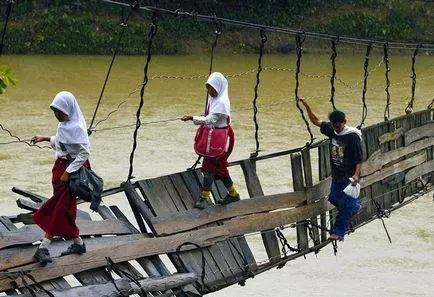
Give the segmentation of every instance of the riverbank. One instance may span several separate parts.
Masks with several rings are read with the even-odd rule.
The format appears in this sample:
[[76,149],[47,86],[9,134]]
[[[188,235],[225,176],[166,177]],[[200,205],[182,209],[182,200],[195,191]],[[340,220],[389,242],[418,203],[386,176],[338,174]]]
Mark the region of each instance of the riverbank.
[[[121,18],[120,8],[97,1],[59,1],[54,4],[49,1],[25,1],[13,7],[6,36],[4,53],[15,54],[112,54],[115,49],[122,55],[142,55],[147,53],[151,13],[142,11],[134,11],[127,23],[127,10]],[[417,43],[421,42],[434,43],[434,3],[422,1],[395,1],[388,3],[377,0],[363,1],[346,1],[327,3],[316,1],[296,5],[290,1],[271,1],[267,6],[249,9],[229,5],[222,7],[216,5],[212,7],[194,7],[201,13],[250,23],[290,29],[296,29],[333,35],[367,39]],[[178,17],[168,14],[158,15],[158,31],[153,42],[153,54],[189,54],[209,52],[215,38],[216,24],[212,22],[201,22],[196,19]],[[218,43],[218,51],[225,53],[258,53],[261,38],[258,30],[246,29],[242,27],[223,24]],[[295,48],[293,35],[267,33],[267,42],[263,50],[267,53],[293,52]],[[189,1],[185,1],[181,4],[174,1],[167,3],[168,9],[181,8],[185,11],[194,11]],[[330,42],[317,40],[310,44],[312,48],[330,48]],[[347,44],[344,49],[340,43],[339,50],[353,50]],[[116,46],[122,31],[123,37],[119,47]],[[119,24],[128,23],[127,27]]]

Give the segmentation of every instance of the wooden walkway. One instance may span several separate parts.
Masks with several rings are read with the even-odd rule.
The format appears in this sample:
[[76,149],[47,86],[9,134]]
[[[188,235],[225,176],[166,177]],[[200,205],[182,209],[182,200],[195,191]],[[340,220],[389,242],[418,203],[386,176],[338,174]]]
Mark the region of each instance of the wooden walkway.
[[[120,296],[147,292],[147,296],[199,296],[238,283],[242,284],[248,279],[271,268],[283,266],[286,262],[309,253],[318,251],[330,243],[327,232],[332,226],[335,211],[327,199],[330,183],[329,142],[325,140],[303,147],[231,163],[231,170],[242,174],[245,183],[238,186],[245,195],[241,201],[225,206],[217,205],[205,210],[194,209],[194,201],[199,196],[203,177],[200,170],[190,170],[150,179],[124,183],[121,188],[105,191],[104,196],[125,194],[137,224],[137,230],[117,206],[101,206],[98,212],[101,220],[94,220],[85,212],[78,212],[78,224],[88,250],[86,254],[59,257],[60,252],[70,243],[59,239],[49,248],[56,261],[42,268],[31,259],[36,247],[32,244],[42,238],[42,231],[32,223],[29,212],[12,217],[0,217],[0,292],[18,296],[47,296],[41,289],[49,290],[55,296]],[[365,158],[362,174],[361,213],[352,220],[353,230],[407,204],[432,189],[434,182],[434,117],[432,110],[426,110],[364,128],[363,139]],[[288,174],[288,191],[266,195],[261,185],[261,170],[272,160],[279,160],[275,175]],[[32,212],[47,198],[18,189],[13,190],[33,201],[21,197],[17,202],[18,206]],[[249,239],[253,235],[261,236],[265,255],[255,255],[250,247]],[[225,187],[218,181],[213,186],[212,194],[215,201],[224,198]]]

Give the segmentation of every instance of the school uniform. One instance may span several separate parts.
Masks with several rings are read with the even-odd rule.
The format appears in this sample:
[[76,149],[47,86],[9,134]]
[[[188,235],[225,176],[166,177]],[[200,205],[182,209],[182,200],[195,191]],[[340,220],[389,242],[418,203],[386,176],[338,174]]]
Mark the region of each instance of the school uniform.
[[[68,120],[64,122],[59,122],[56,135],[51,137],[50,141],[51,147],[55,150],[56,158],[52,171],[52,176],[53,196],[48,200],[37,210],[33,216],[33,220],[43,230],[50,235],[68,238],[77,238],[79,235],[79,230],[75,222],[76,219],[77,207],[76,197],[70,191],[67,184],[61,182],[60,179],[64,172],[72,173],[84,166],[89,168],[89,142],[86,125],[81,111],[75,99],[71,93],[67,92],[60,92],[54,99],[51,106],[59,110],[68,115]],[[69,164],[67,159],[68,154],[75,160]],[[60,143],[63,143],[65,150],[62,150]]]
[[202,172],[207,172],[219,177],[229,177],[228,164],[227,158],[228,159],[234,147],[234,133],[230,125],[230,101],[228,95],[228,82],[221,73],[213,73],[208,79],[207,84],[211,85],[218,93],[217,97],[208,97],[207,111],[205,116],[193,116],[193,123],[196,125],[200,125],[204,124],[213,129],[224,128],[229,127],[228,135],[229,139],[228,145],[223,155],[217,158],[205,157],[203,158],[202,167]]

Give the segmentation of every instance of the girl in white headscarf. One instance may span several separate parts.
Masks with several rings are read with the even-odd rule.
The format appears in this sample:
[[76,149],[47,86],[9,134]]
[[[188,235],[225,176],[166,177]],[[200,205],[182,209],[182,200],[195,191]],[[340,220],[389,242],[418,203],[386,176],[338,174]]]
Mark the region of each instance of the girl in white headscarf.
[[230,124],[230,102],[228,94],[228,82],[224,75],[218,72],[214,72],[209,77],[205,85],[208,95],[207,108],[205,116],[191,116],[185,115],[180,119],[184,121],[192,121],[196,125],[207,125],[211,128],[223,128],[228,127],[229,131],[228,135],[230,140],[229,145],[225,153],[221,156],[215,158],[207,157],[203,157],[202,170],[204,176],[204,180],[201,195],[195,203],[195,208],[203,209],[212,205],[211,198],[211,190],[214,179],[221,179],[228,191],[226,197],[222,200],[218,202],[224,205],[241,200],[234,186],[228,170],[228,162],[227,160],[233,149],[234,143],[234,134]]
[[[78,104],[73,94],[66,91],[62,91],[57,94],[50,106],[59,122],[55,136],[47,136],[37,135],[32,138],[32,143],[37,143],[43,141],[49,141],[56,154],[56,160],[52,172],[53,196],[48,200],[37,210],[33,216],[33,221],[45,231],[45,235],[33,258],[44,266],[49,262],[52,262],[48,249],[50,243],[54,236],[58,236],[73,239],[73,244],[65,251],[60,255],[81,254],[87,251],[85,245],[79,234],[79,230],[75,222],[76,219],[77,207],[76,197],[71,193],[68,187],[69,174],[76,171],[82,166],[89,167],[89,142],[85,120]],[[68,161],[68,155],[74,159],[70,164]]]

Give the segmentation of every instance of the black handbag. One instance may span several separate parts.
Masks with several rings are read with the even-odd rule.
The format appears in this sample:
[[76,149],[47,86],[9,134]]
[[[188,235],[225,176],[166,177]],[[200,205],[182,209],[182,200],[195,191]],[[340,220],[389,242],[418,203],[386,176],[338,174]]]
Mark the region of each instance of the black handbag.
[[[77,197],[91,203],[90,209],[97,212],[98,208],[101,201],[101,196],[103,189],[104,183],[103,179],[99,176],[92,170],[83,166],[75,172],[70,173],[69,178],[69,188],[72,194]],[[61,149],[66,152],[66,148],[63,143],[60,143]],[[68,154],[67,157],[70,164],[74,159]]]

